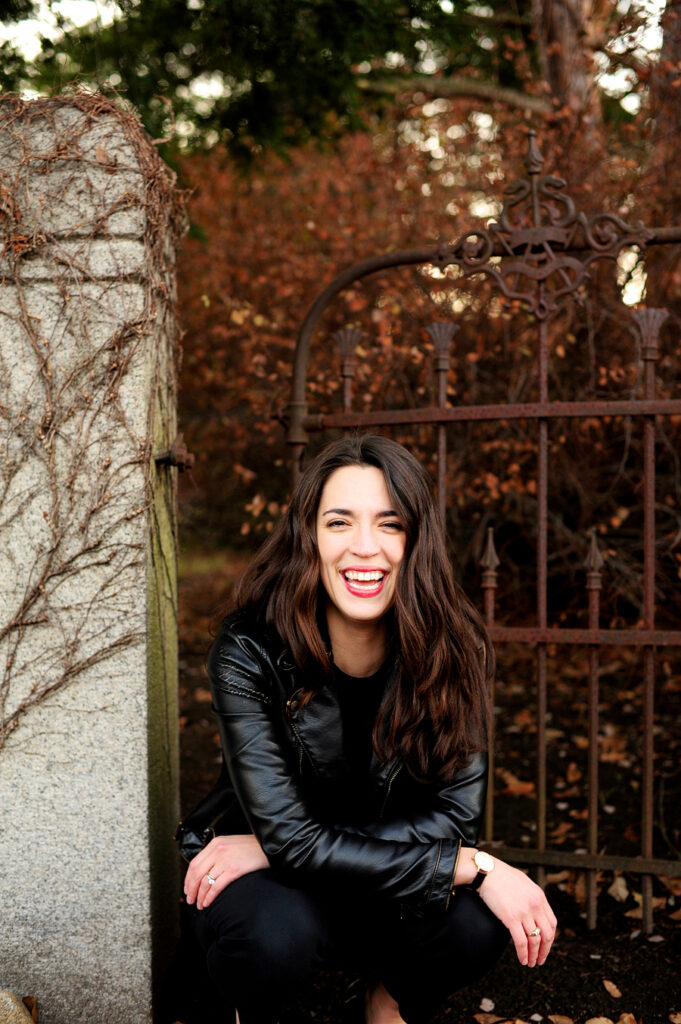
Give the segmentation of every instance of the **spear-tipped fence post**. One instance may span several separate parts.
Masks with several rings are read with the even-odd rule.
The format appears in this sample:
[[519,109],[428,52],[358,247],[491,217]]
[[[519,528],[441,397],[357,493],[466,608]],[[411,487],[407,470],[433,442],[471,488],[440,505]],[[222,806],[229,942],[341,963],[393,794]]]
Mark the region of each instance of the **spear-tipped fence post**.
[[[445,409],[447,402],[447,378],[450,367],[450,354],[452,340],[456,332],[460,329],[458,325],[447,322],[437,322],[428,326],[426,330],[433,344],[434,350],[434,366],[437,383],[437,404],[440,409]],[[446,503],[446,427],[444,423],[439,423],[437,429],[437,462],[438,468],[437,479],[438,501],[443,523],[445,519]]]
[[[644,550],[643,559],[643,625],[646,630],[654,629],[655,615],[655,416],[645,416],[643,424],[643,500],[644,512],[643,535]],[[642,777],[642,855],[649,858],[653,856],[654,749],[655,647],[651,645],[643,647],[643,754]],[[641,335],[644,370],[644,398],[650,401],[655,399],[656,386],[655,379],[656,365],[659,355],[658,341],[660,330],[669,315],[666,310],[652,308],[634,311],[632,315]],[[642,925],[644,933],[649,934],[653,931],[653,880],[651,875],[644,875],[641,882],[642,898]]]
[[[497,569],[500,563],[494,544],[494,531],[492,527],[488,527],[486,544],[484,553],[480,563],[482,570],[482,585],[484,596],[484,608],[485,620],[488,627],[493,626],[495,617],[495,606],[497,582]],[[494,799],[495,765],[494,753],[495,745],[495,734],[494,710],[495,698],[495,682],[493,677],[490,682],[490,701],[492,712],[490,723],[490,729],[488,749],[488,786],[484,828],[485,838],[489,843],[493,839],[494,817]]]
[[341,375],[343,379],[343,412],[350,412],[352,408],[352,388],[356,367],[355,355],[356,349],[363,336],[363,332],[357,328],[342,328],[334,333],[333,338],[336,342],[341,356]]
[[[588,709],[588,758],[587,781],[588,790],[587,823],[587,844],[589,854],[596,855],[598,851],[598,789],[599,767],[598,733],[599,729],[598,713],[599,695],[599,645],[597,641],[589,646]],[[602,569],[604,561],[598,547],[595,530],[592,529],[587,557],[584,563],[586,570],[586,587],[588,595],[588,630],[598,631],[599,626],[600,602],[600,592],[602,585]],[[597,871],[590,868],[587,872],[587,928],[592,929],[596,928],[597,910]]]

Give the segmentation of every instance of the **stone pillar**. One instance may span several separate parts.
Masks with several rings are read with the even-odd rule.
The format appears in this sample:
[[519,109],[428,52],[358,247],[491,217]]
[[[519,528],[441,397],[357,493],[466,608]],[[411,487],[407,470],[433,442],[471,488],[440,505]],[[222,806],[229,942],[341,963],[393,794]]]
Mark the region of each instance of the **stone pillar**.
[[41,1024],[148,1024],[152,1017],[153,994],[175,926],[178,860],[172,837],[177,817],[176,572],[173,468],[156,464],[154,455],[175,438],[175,384],[174,247],[183,218],[172,179],[134,115],[95,94],[23,102],[15,97],[0,98],[0,920],[0,988],[37,997]]

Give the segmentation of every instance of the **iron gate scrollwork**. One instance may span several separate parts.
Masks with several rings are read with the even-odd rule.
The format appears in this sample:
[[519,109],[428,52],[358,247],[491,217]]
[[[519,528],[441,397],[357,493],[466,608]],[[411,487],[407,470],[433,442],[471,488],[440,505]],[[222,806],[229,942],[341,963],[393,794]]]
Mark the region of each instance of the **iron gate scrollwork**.
[[[640,336],[643,374],[641,397],[552,402],[549,393],[549,321],[567,298],[577,298],[593,264],[602,259],[615,260],[623,248],[681,240],[681,229],[648,229],[640,223],[632,225],[607,212],[589,218],[575,208],[562,179],[541,173],[543,161],[532,131],[526,161],[527,177],[509,186],[499,221],[466,232],[453,244],[417,248],[370,258],[345,270],[318,296],[302,326],[297,345],[292,396],[288,411],[288,440],[293,456],[294,473],[298,471],[310,433],[331,429],[394,427],[398,425],[432,424],[436,429],[438,499],[443,513],[446,505],[447,424],[523,420],[537,424],[536,622],[530,626],[497,625],[494,617],[500,565],[491,528],[481,563],[485,615],[494,644],[521,643],[536,650],[537,764],[536,793],[536,841],[534,850],[493,844],[495,850],[513,862],[537,866],[540,882],[547,867],[579,868],[587,871],[587,924],[596,926],[597,871],[617,869],[642,875],[643,928],[652,931],[652,876],[681,874],[681,861],[653,858],[653,802],[655,675],[655,648],[681,647],[681,631],[655,628],[655,461],[656,417],[681,416],[681,399],[656,397],[656,372],[659,334],[667,316],[664,310],[640,309],[631,313]],[[537,322],[537,402],[453,406],[446,403],[452,341],[460,326],[442,321],[427,328],[433,348],[437,403],[426,407],[361,411],[352,410],[352,389],[356,366],[355,351],[364,333],[354,326],[335,332],[341,363],[343,411],[310,413],[306,401],[306,380],[311,341],[324,311],[340,292],[369,275],[389,268],[428,265],[441,269],[454,266],[466,278],[483,274],[506,299],[524,308]],[[551,625],[547,613],[549,426],[554,420],[623,417],[643,424],[642,622],[629,629],[601,628],[600,597],[605,563],[592,530],[584,569],[588,619],[585,629]],[[642,649],[643,673],[643,724],[640,856],[627,858],[598,852],[599,730],[599,658],[603,646]],[[556,644],[588,648],[588,687],[587,850],[571,852],[547,846],[547,651]],[[492,746],[491,779],[485,826],[486,842],[494,843],[494,766]]]

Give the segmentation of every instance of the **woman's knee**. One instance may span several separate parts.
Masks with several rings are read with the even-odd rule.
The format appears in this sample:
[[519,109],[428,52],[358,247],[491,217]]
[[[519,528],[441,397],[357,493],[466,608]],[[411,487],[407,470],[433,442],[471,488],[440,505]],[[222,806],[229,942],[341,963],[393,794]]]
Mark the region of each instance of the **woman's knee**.
[[305,898],[288,902],[286,907],[263,904],[255,908],[251,919],[248,940],[251,961],[257,965],[257,971],[266,980],[281,976],[291,979],[301,979],[307,976],[321,960],[326,938],[325,922],[317,907]]
[[244,971],[252,985],[256,978],[269,985],[285,982],[287,987],[307,977],[321,961],[329,938],[326,918],[318,902],[305,891],[284,886],[272,879],[269,872],[258,872],[240,879],[222,892],[210,909],[210,925],[214,934],[208,957],[209,969],[214,976],[227,969],[232,977],[236,971]]

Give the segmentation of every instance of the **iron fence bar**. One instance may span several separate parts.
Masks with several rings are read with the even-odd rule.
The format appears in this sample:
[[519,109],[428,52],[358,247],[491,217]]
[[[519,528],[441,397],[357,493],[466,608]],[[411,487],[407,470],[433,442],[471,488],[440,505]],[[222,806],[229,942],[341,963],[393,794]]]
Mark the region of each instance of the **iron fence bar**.
[[539,403],[484,405],[480,406],[426,407],[420,409],[380,410],[364,412],[327,414],[323,413],[305,415],[303,423],[304,430],[314,432],[334,428],[365,426],[382,426],[476,421],[551,419],[614,416],[632,416],[681,415],[681,399],[659,399],[654,401],[640,400],[627,400]]
[[[547,627],[548,557],[548,420],[542,417],[538,422],[537,515],[538,519],[537,554],[537,622],[540,629]],[[545,642],[540,641],[537,646],[537,833],[536,838],[537,848],[540,852],[546,847],[547,787],[547,755],[546,732],[547,704],[547,651]],[[542,405],[548,405],[548,336],[546,319],[539,322],[538,374],[539,380],[539,400]],[[544,869],[540,866],[537,875],[538,884],[544,885]],[[538,287],[540,301],[543,288],[541,282]],[[535,203],[539,202],[535,191]]]
[[[487,539],[485,551],[480,563],[483,569],[482,578],[482,586],[484,597],[484,614],[486,624],[489,630],[494,624],[497,581],[497,569],[500,563],[495,549],[493,528],[489,527],[487,531]],[[489,731],[488,758],[488,785],[485,813],[484,836],[490,842],[493,837],[494,810],[495,760],[495,728],[494,709],[496,693],[495,677],[493,674],[490,685],[490,691],[491,717]]]
[[[643,424],[644,454],[644,476],[643,509],[644,513],[643,620],[645,628],[654,630],[655,610],[655,426],[655,417],[647,416]],[[654,762],[655,648],[651,645],[643,648],[643,738],[642,809],[642,855],[651,858],[653,850]],[[655,400],[655,371],[658,354],[658,333],[668,314],[662,310],[650,309],[636,312],[634,316],[641,333],[645,400]],[[642,921],[644,933],[650,934],[653,927],[653,878],[648,874],[642,878]]]
[[[599,719],[598,711],[599,701],[599,647],[596,643],[589,648],[588,709],[588,783],[587,847],[589,855],[596,855],[598,847],[598,786],[599,774],[598,741]],[[586,586],[588,595],[589,628],[597,631],[599,624],[602,557],[598,549],[595,532],[592,528],[589,552],[585,564],[586,572]],[[597,872],[594,868],[587,870],[587,928],[595,929],[597,921]]]
[[601,645],[642,647],[647,645],[660,646],[681,646],[681,631],[675,630],[617,629],[589,629],[553,627],[540,628],[532,626],[526,627],[508,627],[494,624],[490,629],[491,638],[496,643],[507,642],[559,644],[567,644],[577,646],[594,644]]
[[553,849],[539,850],[510,847],[500,844],[481,843],[481,846],[504,859],[520,864],[541,864],[547,867],[575,868],[580,870],[591,869],[598,871],[621,871],[644,875],[655,875],[669,877],[677,877],[681,872],[681,860],[665,860],[635,856],[629,857],[618,855],[598,854],[594,855],[584,851],[564,851]]
[[[452,339],[459,327],[448,322],[437,322],[425,328],[433,343],[434,351],[434,363],[437,386],[437,400],[438,408],[445,409],[447,401],[447,378],[450,367],[450,352]],[[437,429],[437,490],[439,509],[444,524],[446,516],[446,456],[447,452],[446,429],[444,423],[440,422]]]

